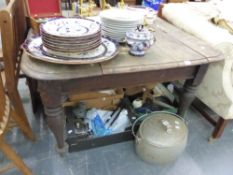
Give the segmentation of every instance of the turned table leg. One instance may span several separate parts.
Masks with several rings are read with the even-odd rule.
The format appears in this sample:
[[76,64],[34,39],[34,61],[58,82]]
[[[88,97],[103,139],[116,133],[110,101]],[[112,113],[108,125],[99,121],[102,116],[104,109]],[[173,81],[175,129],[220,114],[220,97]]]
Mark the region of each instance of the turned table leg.
[[62,98],[61,87],[59,83],[54,81],[38,81],[38,86],[42,102],[44,106],[44,111],[46,115],[46,120],[49,127],[53,133],[56,139],[57,143],[58,152],[60,153],[64,153],[68,151],[68,146],[65,142],[65,115],[64,110],[62,106]]
[[32,107],[33,111],[34,114],[38,112],[38,107],[41,106],[41,101],[39,93],[37,91],[37,81],[31,78],[27,77],[27,83],[28,85],[31,98]]
[[206,72],[208,68],[208,65],[202,65],[197,68],[196,76],[192,79],[186,80],[185,85],[184,83],[183,91],[180,96],[178,112],[177,112],[180,116],[184,117],[185,114],[187,110],[193,101],[195,97],[195,93],[198,87],[202,81]]

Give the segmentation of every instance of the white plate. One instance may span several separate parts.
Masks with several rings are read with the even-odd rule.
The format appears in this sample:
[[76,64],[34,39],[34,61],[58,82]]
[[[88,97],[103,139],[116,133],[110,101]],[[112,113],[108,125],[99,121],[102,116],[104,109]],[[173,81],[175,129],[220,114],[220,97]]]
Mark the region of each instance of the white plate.
[[118,25],[120,24],[122,26],[126,26],[140,23],[140,21],[139,20],[131,22],[130,21],[124,22],[120,21],[116,21],[107,19],[101,18],[101,23],[107,24]]
[[105,34],[110,35],[108,36],[121,37],[125,37],[126,35],[126,33],[117,33],[119,34],[115,33],[111,33],[107,31],[104,31],[103,29],[102,33]]
[[120,32],[118,32],[114,30],[111,30],[103,28],[102,31],[108,32],[114,34],[124,34],[127,33],[125,32],[129,30],[119,31]]
[[125,30],[129,29],[136,28],[137,24],[129,26],[126,27],[124,27],[117,25],[119,26],[109,25],[102,25],[102,28],[107,28],[115,30]]
[[125,40],[125,36],[116,36],[105,33],[103,33],[103,36],[108,37],[118,42],[123,42],[121,41]]
[[143,17],[142,15],[139,15],[135,12],[131,10],[125,9],[111,8],[113,9],[105,10],[100,12],[100,18],[102,19],[106,19],[114,21],[125,22],[125,23],[130,22],[135,22],[140,21],[144,18]]
[[87,19],[73,18],[54,18],[45,23],[41,25],[41,30],[46,33],[53,36],[62,37],[81,37],[95,34],[96,33],[101,30],[100,24],[92,20]]

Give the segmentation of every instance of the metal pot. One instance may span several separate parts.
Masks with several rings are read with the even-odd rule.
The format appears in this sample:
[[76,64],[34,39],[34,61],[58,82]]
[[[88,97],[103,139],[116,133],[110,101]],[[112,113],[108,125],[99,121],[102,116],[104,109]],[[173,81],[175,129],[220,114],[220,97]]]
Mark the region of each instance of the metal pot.
[[[156,164],[164,164],[173,161],[182,153],[186,146],[187,142],[188,133],[188,129],[184,121],[184,119],[175,114],[161,111],[162,112],[156,112],[146,115],[139,117],[134,123],[132,127],[132,131],[135,138],[135,142],[136,152],[139,157],[143,160],[149,163]],[[144,119],[141,124],[136,135],[134,131],[135,130],[135,126],[141,119]]]

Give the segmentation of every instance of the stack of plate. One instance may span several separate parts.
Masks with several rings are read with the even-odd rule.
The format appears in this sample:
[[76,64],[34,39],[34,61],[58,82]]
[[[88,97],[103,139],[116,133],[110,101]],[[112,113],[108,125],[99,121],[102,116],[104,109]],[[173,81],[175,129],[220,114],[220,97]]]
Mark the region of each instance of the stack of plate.
[[115,8],[107,10],[101,12],[100,15],[101,22],[102,26],[102,34],[105,36],[107,36],[119,42],[124,42],[125,40],[125,36],[126,32],[127,32],[135,28],[136,28],[137,25],[142,23],[143,21],[143,17],[142,15],[137,13],[134,11],[126,9],[120,9]]
[[31,38],[25,41],[23,47],[27,53],[30,58],[44,61],[52,63],[63,64],[89,64],[96,63],[108,60],[114,58],[118,54],[119,50],[118,44],[110,39],[101,36],[101,28],[100,23],[94,21],[89,19],[71,18],[57,18],[49,21],[41,25],[41,36]]
[[50,50],[60,52],[71,52],[69,53],[76,52],[85,52],[96,48],[101,45],[101,29],[100,24],[92,20],[76,18],[56,18],[49,21],[42,25],[41,26],[41,33],[43,44],[44,47]]

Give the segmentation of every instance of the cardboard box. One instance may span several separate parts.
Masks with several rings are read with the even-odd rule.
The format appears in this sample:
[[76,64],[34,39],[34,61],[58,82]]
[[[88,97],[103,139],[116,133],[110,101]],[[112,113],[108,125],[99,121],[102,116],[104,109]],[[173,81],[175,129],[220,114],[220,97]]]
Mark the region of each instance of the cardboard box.
[[[112,90],[93,92],[83,93],[72,95],[71,94],[68,98],[68,101],[64,103],[64,106],[73,106],[77,105],[80,101],[84,102],[87,108],[95,108],[106,109],[110,110],[115,109],[120,101],[124,96],[124,92],[123,89],[115,89],[117,90]],[[111,93],[112,92],[114,93]]]
[[40,32],[39,26],[43,20],[43,19],[53,17],[60,17],[62,16],[61,11],[61,1],[59,0],[26,0],[26,4],[27,10],[30,20],[30,24],[32,29],[35,34],[39,34]]

